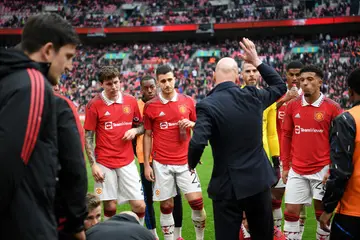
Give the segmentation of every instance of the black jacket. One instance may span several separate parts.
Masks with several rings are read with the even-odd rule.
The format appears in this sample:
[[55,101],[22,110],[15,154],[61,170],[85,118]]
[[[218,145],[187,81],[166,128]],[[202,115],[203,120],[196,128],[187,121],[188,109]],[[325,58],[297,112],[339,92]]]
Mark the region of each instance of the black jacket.
[[86,233],[87,240],[103,240],[107,239],[116,240],[155,240],[154,235],[147,229],[139,224],[135,218],[129,215],[125,214],[120,214],[114,216],[108,220],[97,224],[89,229]]
[[197,115],[197,119],[192,138],[189,147],[188,159],[190,168],[195,168],[200,159],[203,151],[209,140],[212,147],[212,152],[214,160],[213,173],[208,188],[209,197],[215,200],[220,200],[225,199],[229,200],[242,199],[256,194],[267,189],[275,183],[276,179],[273,169],[267,157],[263,147],[262,136],[262,123],[263,111],[283,95],[286,91],[286,86],[282,79],[277,72],[266,64],[262,63],[258,68],[261,75],[270,87],[260,90],[252,86],[247,86],[242,89],[233,82],[225,82],[218,85],[209,93],[207,97],[197,104],[196,109]]
[[84,225],[84,221],[87,216],[86,200],[87,186],[87,177],[85,161],[83,152],[84,148],[84,138],[83,129],[80,122],[78,114],[72,102],[65,97],[55,93],[56,110],[57,116],[57,129],[60,169],[57,188],[55,204],[55,210],[56,216],[59,222],[59,230],[72,235],[83,230]]
[[30,239],[43,240],[56,239],[57,235],[54,211],[54,201],[58,163],[57,158],[56,120],[55,101],[52,89],[46,78],[49,65],[34,62],[21,52],[13,49],[8,50],[0,50],[0,187],[1,191],[0,198],[0,239]]
[[[335,118],[331,124],[330,133],[330,144],[331,148],[330,155],[331,162],[330,175],[326,183],[326,190],[322,201],[324,209],[327,213],[332,213],[335,209],[342,197],[346,189],[349,180],[353,174],[354,169],[353,158],[355,148],[356,132],[356,122],[352,115],[348,112],[344,112]],[[360,102],[356,102],[353,107],[360,105]]]

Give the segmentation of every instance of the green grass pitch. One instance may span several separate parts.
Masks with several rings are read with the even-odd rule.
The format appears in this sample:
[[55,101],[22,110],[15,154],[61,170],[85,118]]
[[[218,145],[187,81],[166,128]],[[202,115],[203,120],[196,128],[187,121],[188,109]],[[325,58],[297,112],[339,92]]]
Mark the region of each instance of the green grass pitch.
[[[205,235],[205,240],[211,240],[215,239],[214,230],[214,225],[212,208],[212,204],[211,200],[207,197],[207,188],[211,175],[212,171],[213,161],[210,146],[204,152],[202,159],[203,165],[198,165],[197,170],[202,186],[204,201],[205,208],[207,215]],[[183,222],[182,235],[185,240],[191,240],[195,239],[194,234],[195,234],[191,219],[191,210],[188,204],[183,197]],[[305,227],[305,232],[303,236],[303,240],[313,240],[317,238],[315,237],[316,231],[316,222],[313,207],[307,207],[307,219]],[[160,239],[164,239],[162,237],[159,221],[159,204],[155,202],[154,208],[155,208],[157,223],[157,231]],[[95,183],[91,174],[91,170],[88,165],[87,173],[88,173],[89,184],[88,188],[90,193],[94,191],[93,185]],[[118,212],[130,209],[129,205],[124,205],[118,206]]]

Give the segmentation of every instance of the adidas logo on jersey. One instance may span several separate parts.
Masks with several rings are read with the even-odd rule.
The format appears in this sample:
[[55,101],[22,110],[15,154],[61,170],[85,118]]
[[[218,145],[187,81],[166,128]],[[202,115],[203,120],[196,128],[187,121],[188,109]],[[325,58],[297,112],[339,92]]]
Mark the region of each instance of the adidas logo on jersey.
[[106,113],[103,115],[107,116],[111,115],[107,110]]
[[298,112],[295,116],[295,118],[300,118],[300,114]]
[[165,113],[161,111],[159,115],[160,116],[165,116]]

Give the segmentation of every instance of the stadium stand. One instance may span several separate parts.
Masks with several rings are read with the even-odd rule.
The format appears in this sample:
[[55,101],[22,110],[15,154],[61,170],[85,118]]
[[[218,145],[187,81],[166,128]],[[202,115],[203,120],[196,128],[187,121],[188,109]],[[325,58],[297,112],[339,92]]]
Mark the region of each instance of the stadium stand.
[[[221,44],[204,44],[177,42],[179,43],[139,44],[120,46],[115,44],[96,48],[83,46],[77,53],[74,70],[70,73],[64,76],[61,82],[61,91],[76,103],[79,107],[79,111],[83,113],[85,104],[99,91],[100,87],[95,73],[100,66],[109,63],[117,65],[122,73],[121,79],[125,92],[138,96],[140,78],[145,74],[154,74],[154,69],[160,63],[166,62],[172,65],[175,69],[178,90],[191,96],[198,101],[202,99],[213,86],[212,75],[217,58],[228,56],[234,56],[240,64],[240,60],[236,56],[240,50],[237,41],[228,40]],[[314,52],[300,52],[305,50],[300,47],[306,43],[302,39],[292,40],[282,38],[271,40],[260,40],[255,43],[259,45],[258,51],[262,58],[284,76],[285,63],[293,59],[298,59],[305,63],[318,65],[325,71],[325,82],[323,92],[346,108],[347,100],[345,77],[353,68],[360,66],[360,35],[350,36],[343,38],[333,38],[329,35],[319,35],[317,40],[306,42]],[[127,56],[122,59],[106,59],[111,57],[113,52],[120,52]]]
[[130,0],[122,0],[92,1],[86,0],[80,1],[72,0],[66,0],[61,3],[53,0],[41,1],[29,0],[31,1],[3,1],[0,4],[0,27],[8,27],[12,28],[23,27],[26,20],[30,15],[43,11],[49,11],[58,13],[78,27],[108,27],[131,26],[160,25],[195,23],[219,23],[282,19],[293,19],[334,16],[350,16],[350,5],[347,0],[334,1],[321,4],[316,3],[315,7],[311,10],[306,7],[304,1],[278,0],[259,0],[261,1],[247,0],[240,1],[230,0],[213,1],[205,0],[196,1],[188,0],[184,1],[178,0],[172,1],[152,0],[148,0],[137,2]]

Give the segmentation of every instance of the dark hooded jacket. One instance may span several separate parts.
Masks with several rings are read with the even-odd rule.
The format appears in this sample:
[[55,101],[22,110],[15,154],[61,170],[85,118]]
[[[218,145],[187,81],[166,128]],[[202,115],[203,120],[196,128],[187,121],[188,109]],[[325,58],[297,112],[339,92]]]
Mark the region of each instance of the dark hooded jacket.
[[0,239],[25,239],[48,240],[57,238],[56,223],[54,212],[54,203],[58,165],[57,157],[56,118],[55,99],[51,86],[46,78],[49,65],[35,62],[30,59],[22,52],[14,49],[1,49],[0,54],[0,190]]

